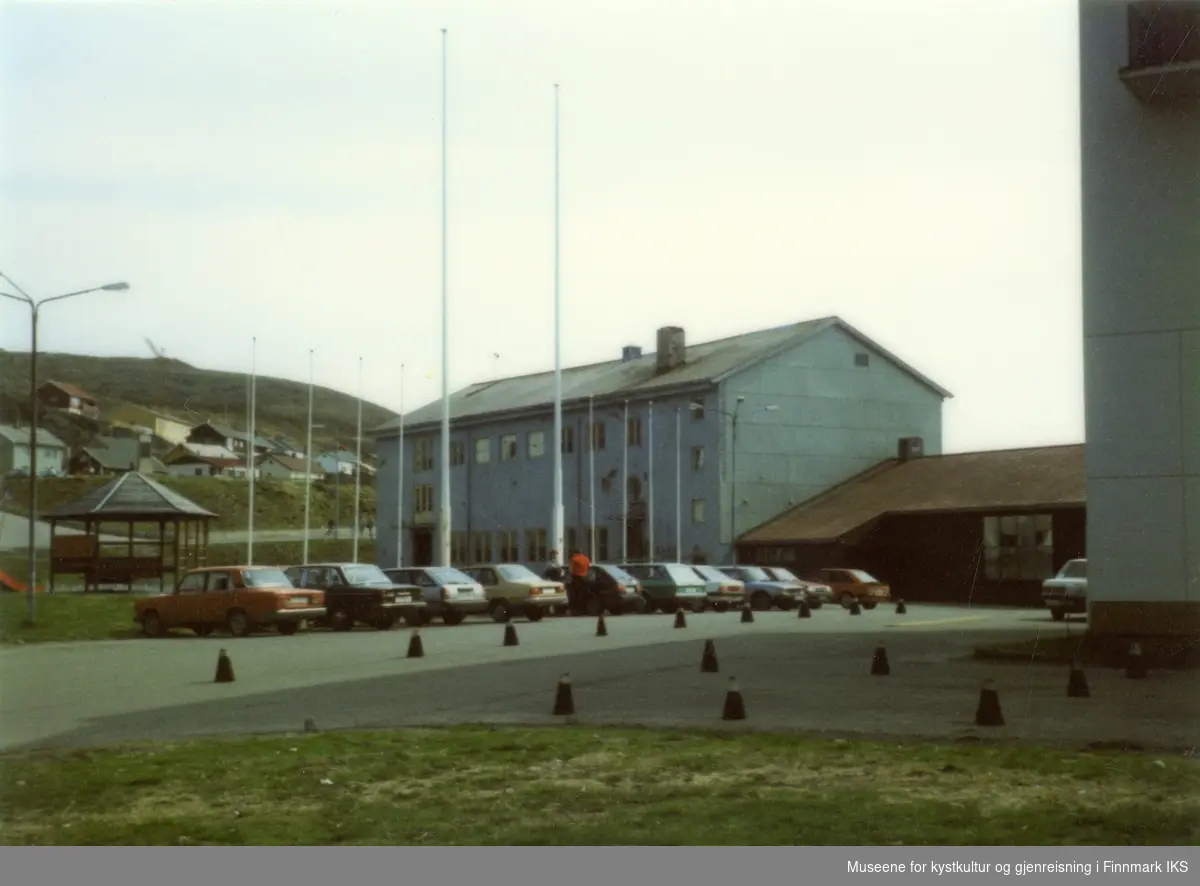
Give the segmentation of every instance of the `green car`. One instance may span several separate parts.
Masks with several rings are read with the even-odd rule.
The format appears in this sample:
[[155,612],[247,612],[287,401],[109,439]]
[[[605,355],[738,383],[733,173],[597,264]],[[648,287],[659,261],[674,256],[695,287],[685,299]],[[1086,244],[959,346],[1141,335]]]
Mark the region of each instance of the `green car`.
[[642,586],[646,606],[644,612],[649,613],[660,611],[673,615],[682,606],[694,612],[703,612],[707,605],[707,584],[705,579],[695,572],[691,566],[681,563],[628,563],[619,567],[637,579]]

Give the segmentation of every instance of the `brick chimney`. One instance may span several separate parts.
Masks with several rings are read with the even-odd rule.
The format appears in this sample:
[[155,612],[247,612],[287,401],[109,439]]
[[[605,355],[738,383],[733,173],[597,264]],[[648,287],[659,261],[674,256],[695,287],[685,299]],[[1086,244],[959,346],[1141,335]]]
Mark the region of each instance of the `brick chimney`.
[[640,358],[642,355],[642,347],[635,345],[625,345],[622,350],[622,362],[626,362]]
[[685,364],[686,360],[685,334],[683,328],[671,326],[658,329],[657,336],[656,370],[660,374],[669,372]]

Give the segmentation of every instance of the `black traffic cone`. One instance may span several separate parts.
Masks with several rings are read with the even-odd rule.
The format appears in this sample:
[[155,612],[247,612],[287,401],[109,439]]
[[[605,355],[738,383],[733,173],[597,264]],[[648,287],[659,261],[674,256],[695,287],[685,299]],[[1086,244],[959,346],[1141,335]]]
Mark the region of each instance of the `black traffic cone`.
[[734,677],[731,676],[728,690],[725,698],[722,719],[727,720],[745,720],[746,714],[744,700]]
[[557,716],[574,715],[575,711],[571,682],[568,674],[564,673],[557,686],[553,714]]
[[811,618],[811,608],[806,598],[801,598],[798,605],[798,618],[804,619],[805,618]]
[[897,600],[895,611],[895,615],[901,615],[906,614],[907,610],[906,607],[905,602],[902,598]]
[[231,660],[223,647],[219,652],[214,682],[221,683],[228,683],[236,681]]
[[744,624],[754,622],[753,611],[748,603],[743,606],[740,622]]
[[994,680],[985,680],[981,689],[979,701],[975,717],[975,724],[979,726],[993,727],[1006,725],[1004,719],[1000,705],[998,692],[994,687]]
[[519,640],[514,626],[511,622],[505,625],[503,644],[504,647],[514,647],[519,645]]
[[1148,675],[1148,671],[1143,656],[1140,644],[1135,642],[1131,645],[1125,671],[1126,677],[1132,679],[1145,679]]
[[674,628],[678,629],[687,627],[686,617],[683,610],[679,609],[676,613],[674,624]]
[[595,636],[600,637],[604,637],[608,636],[608,633],[603,612],[601,612],[598,617],[596,627],[596,631]]
[[407,654],[407,658],[419,658],[424,657],[423,641],[420,635],[419,629],[413,629],[408,647]]
[[1090,692],[1086,677],[1079,660],[1075,659],[1072,663],[1069,675],[1067,693],[1068,697],[1077,698],[1083,698],[1090,697]]
[[856,616],[861,614],[861,608],[859,603],[857,599],[853,599],[848,610],[850,615]]
[[702,657],[701,670],[704,673],[715,673],[719,672],[719,667],[713,640],[710,639],[705,641],[704,649]]
[[870,671],[871,675],[890,675],[890,667],[885,646],[881,641],[875,649],[872,660]]

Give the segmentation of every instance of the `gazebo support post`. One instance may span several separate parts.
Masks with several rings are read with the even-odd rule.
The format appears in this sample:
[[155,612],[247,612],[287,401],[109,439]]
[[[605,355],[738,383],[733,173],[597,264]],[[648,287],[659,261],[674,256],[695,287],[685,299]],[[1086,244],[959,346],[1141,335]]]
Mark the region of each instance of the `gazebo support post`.
[[57,521],[51,517],[50,521],[49,562],[48,568],[49,578],[49,585],[48,592],[54,595],[56,588],[56,581],[54,549],[55,536]]
[[160,589],[160,593],[164,592],[165,588],[165,543],[166,523],[165,519],[160,519],[159,524],[159,549],[158,553],[159,557]]
[[[128,530],[129,534],[128,541],[128,558],[132,561],[134,554],[134,521],[130,520],[128,523]],[[131,595],[133,591],[133,578],[132,567],[128,573],[127,590]]]

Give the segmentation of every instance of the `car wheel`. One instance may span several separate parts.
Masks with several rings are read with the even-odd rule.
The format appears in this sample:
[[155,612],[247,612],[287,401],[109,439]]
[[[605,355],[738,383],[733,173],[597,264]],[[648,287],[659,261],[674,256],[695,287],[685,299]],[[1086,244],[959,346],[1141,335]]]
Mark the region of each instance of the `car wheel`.
[[349,613],[344,608],[338,608],[329,612],[328,619],[332,630],[342,632],[351,630],[354,622]]
[[654,614],[658,608],[658,604],[656,600],[650,597],[645,598],[645,604],[642,611],[643,614]]
[[724,613],[728,612],[730,607],[729,603],[725,602],[719,602],[714,604],[714,608],[716,612],[720,613]]
[[141,622],[143,633],[149,637],[161,637],[165,635],[166,631],[160,616],[156,611],[152,610],[146,612],[142,615]]
[[442,615],[442,619],[447,626],[456,626],[462,624],[465,619],[465,613],[452,609],[446,609]]
[[489,610],[492,618],[494,622],[502,624],[508,623],[511,619],[511,610],[506,601],[501,600],[497,600],[490,603]]
[[657,608],[666,614],[671,615],[675,614],[679,608],[679,602],[673,599],[672,600],[662,601],[657,604]]
[[244,611],[239,609],[234,609],[228,615],[226,624],[228,632],[234,637],[241,638],[249,636],[252,630],[250,619]]
[[531,622],[539,622],[544,618],[545,612],[543,608],[535,606],[532,606],[527,609],[526,614],[527,619]]
[[758,591],[753,594],[751,598],[751,607],[756,611],[765,611],[771,608],[772,602],[770,595],[764,591]]
[[862,608],[866,610],[873,610],[878,604],[874,602],[862,602]]
[[855,600],[855,596],[848,592],[843,592],[838,598],[839,604],[844,608],[849,609]]
[[691,611],[695,614],[701,614],[707,609],[707,600],[697,600],[691,606]]
[[278,633],[283,636],[291,636],[297,634],[299,627],[299,621],[285,621],[283,622],[278,622],[276,626]]
[[1053,620],[1057,621],[1061,621],[1065,620],[1066,613],[1064,609],[1058,608],[1054,608],[1050,610]]
[[396,620],[396,616],[391,613],[378,615],[373,621],[372,625],[376,630],[383,631],[387,631],[394,627]]
[[201,625],[191,627],[196,636],[205,637],[209,636],[213,631],[213,627],[210,625]]

